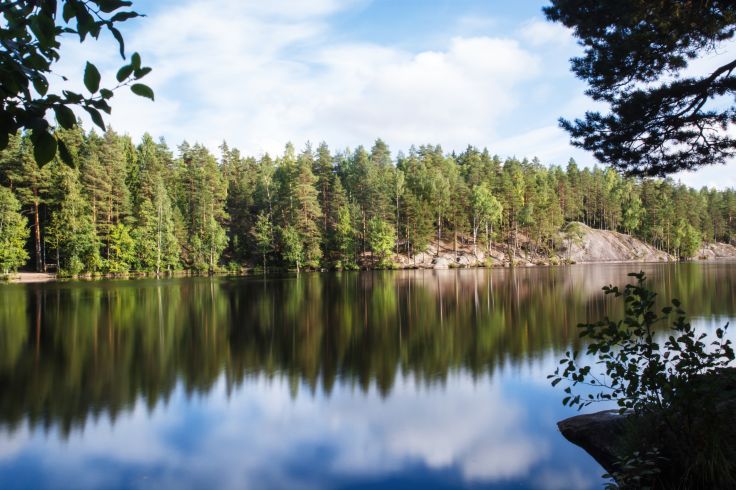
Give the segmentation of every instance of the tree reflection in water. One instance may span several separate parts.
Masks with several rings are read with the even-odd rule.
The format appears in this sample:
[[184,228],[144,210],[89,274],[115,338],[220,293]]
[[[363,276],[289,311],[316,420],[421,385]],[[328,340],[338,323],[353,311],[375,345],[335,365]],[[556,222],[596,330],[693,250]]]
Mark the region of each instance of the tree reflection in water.
[[247,378],[262,377],[288,381],[292,397],[298,397],[300,386],[330,394],[337,383],[366,391],[375,387],[382,397],[388,396],[399,378],[418,385],[444,384],[454,372],[470,373],[472,377],[491,376],[500,365],[519,366],[545,355],[579,347],[575,324],[600,318],[611,309],[599,289],[605,284],[626,282],[629,270],[643,268],[664,298],[679,297],[693,316],[733,315],[735,268],[725,264],[657,264],[644,266],[620,265],[502,270],[417,271],[309,274],[285,277],[215,278],[83,282],[0,286],[0,425],[11,431],[26,421],[33,427],[58,427],[63,435],[104,414],[113,420],[142,399],[150,409],[171,396],[179,382],[189,394],[208,393],[222,377],[228,392],[238,389]]

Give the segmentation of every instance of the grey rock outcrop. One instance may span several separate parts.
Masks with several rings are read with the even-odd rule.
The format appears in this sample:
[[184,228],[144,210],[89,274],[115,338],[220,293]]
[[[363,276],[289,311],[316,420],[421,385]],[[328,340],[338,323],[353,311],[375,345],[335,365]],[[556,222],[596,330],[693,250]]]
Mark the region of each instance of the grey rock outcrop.
[[571,442],[581,447],[593,457],[607,472],[611,473],[616,470],[615,462],[617,458],[616,448],[625,432],[626,424],[626,417],[619,414],[618,410],[608,410],[600,412],[575,416],[559,422],[558,427],[563,436]]

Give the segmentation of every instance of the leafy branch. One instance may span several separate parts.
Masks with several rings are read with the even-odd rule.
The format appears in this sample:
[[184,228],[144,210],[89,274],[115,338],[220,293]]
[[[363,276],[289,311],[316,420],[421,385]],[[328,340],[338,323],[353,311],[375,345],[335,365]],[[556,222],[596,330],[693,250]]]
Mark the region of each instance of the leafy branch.
[[129,61],[117,71],[117,85],[112,88],[101,87],[101,75],[96,66],[88,61],[85,66],[83,81],[89,95],[63,89],[61,94],[49,93],[53,64],[59,61],[60,38],[65,35],[76,35],[81,43],[90,38],[98,39],[104,28],[117,40],[120,56],[126,60],[124,38],[116,25],[142,15],[126,8],[133,6],[131,1],[117,0],[62,0],[60,20],[57,0],[5,2],[0,8],[5,24],[0,30],[0,151],[7,146],[10,135],[22,130],[29,131],[34,145],[34,157],[39,165],[48,164],[58,153],[65,163],[72,165],[72,158],[64,143],[55,136],[47,115],[50,110],[61,128],[70,129],[77,124],[72,107],[79,107],[88,113],[93,122],[104,131],[105,126],[102,114],[111,114],[111,108],[108,102],[117,90],[127,86],[134,94],[154,100],[152,89],[138,81],[151,72],[151,68],[142,66],[140,54],[134,52]]

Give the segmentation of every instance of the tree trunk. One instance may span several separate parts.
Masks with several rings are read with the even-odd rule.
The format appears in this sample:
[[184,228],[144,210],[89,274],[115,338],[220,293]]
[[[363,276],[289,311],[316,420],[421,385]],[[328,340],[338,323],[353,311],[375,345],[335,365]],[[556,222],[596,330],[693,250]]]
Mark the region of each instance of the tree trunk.
[[473,241],[474,255],[478,256],[477,255],[477,238],[478,226],[476,222],[476,218],[474,216],[473,221]]
[[400,230],[400,220],[399,222],[400,215],[399,200],[399,196],[397,192],[396,199],[396,242],[395,246],[396,254],[400,253],[399,252]]
[[34,241],[36,265],[36,272],[43,272],[44,268],[41,251],[41,232],[40,228],[39,205],[38,191],[34,189]]
[[438,211],[437,226],[438,226],[437,241],[437,248],[436,255],[439,256],[440,252],[441,229],[441,215]]
[[366,234],[367,230],[366,223],[366,214],[364,210],[362,210],[362,227],[363,227],[361,240],[362,244],[361,246],[362,250],[362,253],[365,254],[366,250]]
[[455,254],[455,259],[457,262],[457,217],[453,215],[452,225],[453,223],[452,238],[453,243],[452,246],[453,250]]

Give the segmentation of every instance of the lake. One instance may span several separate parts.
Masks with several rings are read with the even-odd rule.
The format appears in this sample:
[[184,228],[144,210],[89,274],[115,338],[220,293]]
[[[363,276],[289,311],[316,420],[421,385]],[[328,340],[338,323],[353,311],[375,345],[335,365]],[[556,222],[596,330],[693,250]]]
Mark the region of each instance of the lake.
[[601,488],[603,468],[557,432],[556,421],[578,413],[561,405],[562,390],[551,388],[546,378],[567,348],[581,349],[575,324],[621,313],[621,306],[603,297],[602,285],[626,283],[626,273],[643,269],[663,298],[679,297],[696,324],[708,329],[736,317],[736,263],[580,265],[560,268],[332,273],[303,273],[297,277],[183,278],[0,285],[0,488],[218,489],[529,488],[547,490]]

